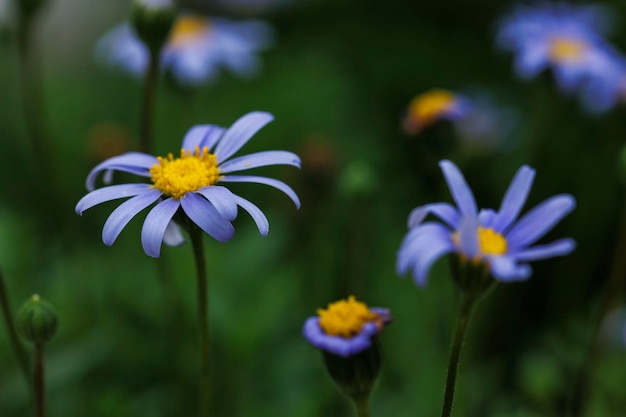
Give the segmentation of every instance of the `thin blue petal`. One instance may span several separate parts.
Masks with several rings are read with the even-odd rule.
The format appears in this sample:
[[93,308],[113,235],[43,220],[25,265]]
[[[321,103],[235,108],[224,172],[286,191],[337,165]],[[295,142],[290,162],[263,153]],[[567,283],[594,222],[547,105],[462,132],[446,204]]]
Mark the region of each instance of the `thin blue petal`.
[[535,174],[535,170],[527,166],[522,166],[518,171],[512,181],[506,193],[501,204],[500,209],[494,222],[492,227],[496,232],[501,233],[517,218],[525,203],[533,182]]
[[494,210],[490,209],[481,209],[479,213],[478,214],[478,225],[479,225],[486,228],[492,228],[496,218],[496,213]]
[[264,166],[275,165],[290,165],[299,168],[301,167],[301,160],[297,155],[291,152],[283,151],[264,151],[243,156],[230,160],[219,166],[220,173],[227,173],[245,170]]
[[108,201],[135,196],[140,194],[149,192],[152,187],[148,184],[122,184],[102,188],[89,193],[79,200],[75,208],[77,214],[82,215],[82,212],[94,206],[102,203]]
[[524,264],[520,265],[516,263],[515,259],[507,256],[488,257],[492,274],[498,281],[508,282],[524,280],[530,277],[532,270],[528,265]]
[[166,228],[163,239],[163,243],[169,246],[178,246],[184,243],[184,237],[182,234],[181,229],[172,219]]
[[239,196],[235,196],[235,200],[239,206],[248,212],[256,224],[261,235],[266,236],[269,231],[269,223],[267,218],[261,210],[255,205],[249,201]]
[[404,275],[410,268],[414,268],[421,256],[423,251],[435,240],[449,241],[450,245],[453,245],[450,239],[451,233],[442,224],[431,222],[433,223],[426,223],[412,229],[403,240],[398,255],[396,266],[396,270],[399,275]]
[[455,250],[453,243],[448,239],[432,240],[429,245],[422,251],[416,263],[413,276],[416,282],[419,286],[425,285],[431,267],[440,257]]
[[297,195],[293,189],[286,184],[278,180],[270,178],[255,176],[225,176],[220,178],[220,182],[245,182],[258,183],[268,185],[278,189],[286,194],[293,201],[297,208],[300,208],[300,201]]
[[469,258],[472,258],[477,255],[479,248],[478,249],[477,226],[477,218],[467,217],[461,220],[461,226],[459,230],[459,244],[460,250],[463,254]]
[[224,242],[230,240],[234,234],[234,228],[231,223],[222,216],[212,204],[205,199],[193,193],[188,193],[179,200],[185,213],[195,224],[208,234],[220,242]]
[[476,203],[472,192],[465,180],[461,172],[455,164],[447,160],[444,160],[439,163],[453,198],[457,205],[462,215],[467,216],[476,217],[477,213]]
[[378,333],[379,330],[374,322],[365,323],[358,334],[350,338],[346,338],[339,336],[333,336],[325,333],[319,324],[319,317],[310,317],[305,323],[303,330],[303,335],[313,346],[342,357],[348,357],[362,351],[371,345],[371,338]]
[[92,169],[87,178],[86,182],[86,186],[89,191],[92,191],[95,187],[95,181],[98,174],[103,171],[118,170],[146,177],[150,177],[149,170],[158,160],[154,156],[137,152],[130,152],[125,154],[107,159]]
[[432,203],[413,209],[408,218],[408,227],[413,228],[421,224],[428,214],[433,214],[445,222],[451,227],[455,229],[458,227],[459,216],[457,210],[451,205],[447,203]]
[[195,192],[205,197],[226,220],[231,221],[237,217],[237,204],[233,193],[225,187],[221,186],[210,186],[199,189]]
[[251,112],[241,117],[224,133],[216,147],[214,152],[217,156],[218,163],[224,162],[235,153],[263,127],[273,120],[273,116],[265,112]]
[[126,201],[115,209],[105,222],[102,233],[102,239],[105,245],[110,246],[114,243],[119,234],[132,218],[136,216],[141,211],[156,201],[161,195],[161,190],[151,189],[147,192],[134,197]]
[[196,145],[201,149],[205,147],[209,148],[209,150],[214,146],[225,130],[224,128],[214,125],[206,124],[204,125],[197,125],[188,130],[183,140],[182,148],[186,150],[195,151]]
[[551,229],[566,215],[574,209],[575,205],[575,201],[573,197],[569,195],[558,195],[544,201],[537,206],[520,219],[512,228],[506,236],[507,241],[511,249],[520,248],[531,244],[542,237]]
[[160,255],[161,244],[164,238],[165,232],[172,218],[180,206],[180,201],[173,198],[168,198],[155,206],[147,215],[142,228],[141,235],[141,239],[142,245],[146,254],[157,259]]
[[534,261],[559,256],[563,256],[569,254],[575,249],[576,245],[575,241],[569,238],[565,238],[545,245],[538,245],[528,249],[512,254],[515,259],[519,261]]

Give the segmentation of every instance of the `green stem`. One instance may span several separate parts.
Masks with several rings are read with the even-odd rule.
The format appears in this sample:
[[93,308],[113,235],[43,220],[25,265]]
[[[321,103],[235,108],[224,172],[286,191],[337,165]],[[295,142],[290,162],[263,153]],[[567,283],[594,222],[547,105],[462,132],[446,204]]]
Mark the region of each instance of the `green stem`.
[[451,416],[455,391],[456,381],[459,362],[464,339],[472,311],[476,298],[463,295],[461,307],[450,352],[444,397],[441,415],[441,417],[447,417]]
[[192,244],[196,267],[197,275],[197,302],[198,322],[200,338],[201,368],[200,384],[199,389],[201,417],[209,417],[210,391],[210,352],[209,339],[208,316],[208,288],[206,272],[206,265],[203,246],[203,232],[193,224],[189,231]]
[[0,270],[0,305],[5,322],[9,335],[10,342],[20,368],[26,380],[30,392],[31,385],[30,366],[27,352],[25,350],[17,334],[15,324],[9,303],[9,299],[2,272]]
[[361,396],[363,397],[353,398],[356,411],[357,417],[370,417],[370,415],[369,396]]
[[34,379],[35,401],[35,412],[36,417],[45,417],[45,410],[44,365],[44,347],[43,343],[35,343],[34,348]]
[[153,144],[153,127],[157,85],[159,71],[160,49],[151,49],[149,55],[149,64],[146,73],[144,83],[141,122],[140,151],[146,153],[151,153]]

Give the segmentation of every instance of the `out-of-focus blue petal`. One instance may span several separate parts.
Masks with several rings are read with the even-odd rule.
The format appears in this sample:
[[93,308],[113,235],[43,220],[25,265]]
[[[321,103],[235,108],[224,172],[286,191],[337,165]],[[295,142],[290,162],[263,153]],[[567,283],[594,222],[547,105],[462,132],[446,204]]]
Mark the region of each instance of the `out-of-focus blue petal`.
[[266,216],[264,214],[258,207],[249,201],[239,196],[235,196],[235,200],[239,206],[248,212],[258,227],[259,231],[262,236],[266,236],[269,231],[269,223]]
[[449,239],[433,239],[421,252],[419,257],[416,261],[413,275],[416,282],[419,286],[425,285],[431,267],[441,256],[454,251],[454,246]]
[[496,212],[491,209],[481,209],[478,214],[477,218],[478,222],[477,224],[483,227],[488,228],[493,228],[494,223],[497,216]]
[[195,151],[196,145],[201,149],[205,147],[211,149],[222,135],[225,130],[224,128],[214,125],[208,124],[203,125],[198,125],[193,127],[188,130],[183,140],[182,149],[190,151]]
[[237,216],[237,205],[234,194],[229,190],[222,186],[214,186],[203,187],[195,192],[200,194],[206,198],[220,214],[224,218],[229,221],[234,220]]
[[478,245],[477,230],[478,225],[477,222],[477,218],[467,217],[461,219],[461,226],[459,230],[459,242],[460,252],[469,258],[472,258],[478,254],[479,249]]
[[150,184],[122,184],[120,185],[109,186],[91,192],[79,200],[75,208],[77,214],[82,215],[82,212],[94,206],[107,201],[135,196],[136,195],[150,192]]
[[161,196],[161,192],[155,189],[151,189],[146,192],[136,196],[124,202],[114,210],[105,222],[102,233],[102,239],[105,245],[110,246],[114,243],[119,234],[132,218],[136,216],[141,211],[156,201]]
[[179,200],[185,213],[195,224],[208,234],[220,242],[224,242],[230,240],[234,234],[234,228],[231,223],[222,216],[213,205],[203,198],[193,193],[188,193]]
[[533,243],[547,233],[557,223],[575,207],[575,201],[573,197],[569,195],[557,195],[546,200],[538,205],[519,220],[506,235],[510,250],[524,247]]
[[163,243],[169,246],[178,246],[184,243],[185,241],[180,228],[172,219],[166,228],[163,239]]
[[513,258],[506,256],[488,257],[492,275],[498,280],[504,282],[508,282],[524,280],[530,277],[532,270],[528,265],[524,264],[518,265]]
[[258,183],[268,185],[278,189],[286,194],[293,201],[297,208],[300,208],[300,201],[297,195],[293,189],[286,184],[278,180],[270,178],[254,176],[229,176],[231,175],[220,178],[220,182],[245,182]]
[[546,245],[538,245],[513,254],[512,256],[519,261],[532,261],[544,259],[557,256],[563,256],[569,254],[575,249],[576,245],[575,240],[568,238],[561,239]]
[[86,181],[86,186],[89,191],[92,191],[95,187],[95,181],[98,174],[103,171],[117,170],[131,173],[137,175],[146,177],[150,176],[149,171],[152,166],[158,162],[155,157],[147,154],[136,152],[130,152],[122,155],[110,158],[97,165],[89,174]]
[[456,165],[447,160],[444,160],[439,163],[453,198],[455,201],[462,215],[470,217],[476,217],[477,213],[476,203],[472,192],[465,180],[462,174]]
[[139,39],[131,27],[127,22],[112,29],[101,38],[96,45],[95,50],[95,55],[97,60],[105,65],[122,71],[138,78],[143,76],[148,65],[149,57],[149,52],[147,48]]
[[535,170],[525,165],[518,170],[512,181],[503,199],[496,218],[493,223],[492,227],[496,232],[501,233],[517,218],[525,203],[533,182],[535,174]]
[[448,203],[433,203],[418,207],[412,210],[408,218],[408,222],[407,223],[409,228],[413,228],[421,224],[428,214],[433,214],[445,222],[452,228],[457,228],[458,226],[459,216],[456,209]]
[[161,244],[164,238],[165,232],[172,218],[180,206],[180,201],[173,198],[168,198],[155,206],[147,215],[142,228],[141,235],[142,246],[146,254],[157,259],[160,255]]
[[274,165],[290,165],[299,168],[301,167],[301,160],[296,154],[286,151],[264,151],[235,158],[226,162],[218,167],[220,172],[224,174],[239,171],[265,166]]
[[260,129],[273,120],[273,116],[269,113],[263,112],[252,112],[243,116],[233,123],[233,124],[222,136],[214,151],[220,164],[224,162],[235,153],[251,139]]
[[303,330],[303,335],[313,346],[339,356],[344,357],[349,357],[362,351],[371,346],[371,338],[378,333],[378,329],[375,323],[371,322],[365,323],[358,334],[350,338],[345,338],[338,336],[333,336],[326,334],[320,326],[318,317],[311,317],[305,323]]
[[429,222],[416,227],[411,230],[404,239],[398,252],[398,257],[396,265],[396,270],[399,275],[404,275],[410,268],[414,268],[418,261],[422,256],[422,252],[430,245],[432,241],[437,240],[448,241],[452,246],[451,237],[451,232],[439,223]]

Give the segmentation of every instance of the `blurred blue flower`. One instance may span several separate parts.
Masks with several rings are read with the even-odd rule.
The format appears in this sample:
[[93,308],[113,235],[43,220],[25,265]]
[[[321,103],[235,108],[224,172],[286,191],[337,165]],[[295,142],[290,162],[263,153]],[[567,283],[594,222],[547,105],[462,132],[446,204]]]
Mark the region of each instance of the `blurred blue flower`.
[[[444,254],[456,253],[464,260],[487,265],[494,278],[504,282],[527,279],[531,274],[531,268],[526,262],[569,254],[575,247],[575,242],[569,238],[561,239],[546,245],[531,246],[551,229],[576,206],[573,196],[564,194],[549,198],[518,219],[533,182],[535,171],[527,166],[522,166],[518,171],[504,197],[498,212],[488,209],[478,211],[473,194],[457,166],[450,161],[444,160],[439,163],[457,208],[445,203],[435,203],[417,207],[409,216],[408,225],[410,230],[404,239],[398,254],[397,271],[401,275],[412,269],[414,277],[419,286],[425,285],[428,273],[433,263]],[[430,222],[422,223],[428,213],[437,216],[443,223]]]
[[[171,72],[177,82],[187,85],[196,85],[213,81],[216,77],[220,68],[226,68],[241,77],[249,77],[255,74],[259,66],[258,53],[271,45],[273,36],[272,29],[267,23],[255,20],[237,22],[220,18],[207,18],[183,13],[176,20],[161,55],[161,64],[163,69]],[[148,50],[135,33],[130,24],[126,23],[116,27],[103,36],[96,46],[96,56],[99,61],[137,77],[143,76],[147,68],[149,60]]]
[[552,68],[558,88],[564,93],[569,94],[578,93],[586,110],[597,113],[606,111],[613,107],[623,94],[626,80],[626,58],[605,41],[603,36],[610,28],[609,11],[600,7],[588,6],[573,6],[562,3],[552,4],[548,3],[540,6],[528,7],[519,7],[499,22],[495,43],[502,49],[515,53],[515,69],[520,77],[526,79],[532,78],[547,68]]
[[409,104],[403,124],[404,132],[411,135],[420,133],[423,129],[439,120],[456,120],[464,116],[467,112],[469,108],[469,104],[467,98],[459,94],[455,94],[447,90],[439,89],[432,89],[413,98]]
[[338,356],[347,357],[357,354],[371,346],[371,339],[383,330],[384,325],[391,322],[390,310],[381,308],[370,308],[365,304],[356,300],[352,295],[346,300],[342,300],[329,304],[327,309],[317,309],[318,316],[307,318],[303,328],[303,335],[313,346]]
[[[164,158],[136,152],[132,152],[108,159],[95,167],[89,174],[86,182],[89,193],[76,204],[76,212],[81,216],[83,211],[106,201],[132,197],[114,210],[105,223],[102,234],[103,243],[112,245],[124,227],[141,211],[156,202],[156,206],[150,210],[144,222],[141,234],[142,245],[147,255],[154,257],[159,257],[161,244],[165,239],[168,244],[183,243],[179,227],[171,220],[180,208],[186,217],[215,239],[222,242],[229,240],[235,234],[231,221],[237,217],[237,206],[241,207],[250,214],[262,235],[266,235],[270,229],[267,218],[257,206],[216,183],[244,182],[265,184],[281,190],[290,197],[298,208],[300,204],[297,194],[287,185],[275,179],[257,176],[231,175],[231,173],[263,166],[285,164],[300,168],[300,158],[288,151],[265,151],[228,159],[251,139],[254,134],[274,118],[270,113],[252,112],[238,119],[230,128],[226,129],[213,125],[199,125],[190,129],[184,137],[179,159],[170,154]],[[104,171],[106,181],[110,181],[110,175],[115,170],[126,172],[151,179],[152,183],[141,183],[114,185],[94,190],[96,177]]]

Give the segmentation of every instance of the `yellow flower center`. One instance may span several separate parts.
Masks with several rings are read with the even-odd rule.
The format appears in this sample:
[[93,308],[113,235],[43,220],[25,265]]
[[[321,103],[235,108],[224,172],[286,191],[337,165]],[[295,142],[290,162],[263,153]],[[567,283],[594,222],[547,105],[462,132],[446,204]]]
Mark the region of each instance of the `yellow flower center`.
[[551,59],[556,62],[570,62],[579,60],[587,48],[587,44],[579,40],[563,38],[556,38],[552,40],[549,53]]
[[179,16],[176,20],[170,33],[170,38],[168,44],[169,46],[174,47],[182,46],[195,39],[210,27],[209,21],[201,17],[193,16]]
[[159,189],[165,194],[178,199],[185,195],[186,193],[195,191],[201,188],[215,184],[219,179],[219,170],[216,155],[209,152],[207,147],[204,147],[201,152],[198,146],[194,151],[187,151],[181,149],[179,158],[174,158],[172,154],[168,154],[167,158],[157,157],[158,162],[151,167],[150,172],[154,188]]
[[448,91],[444,90],[435,89],[414,98],[409,105],[409,116],[415,119],[418,123],[423,124],[433,121],[443,113],[447,111],[456,103],[456,99],[455,95]]
[[329,304],[327,309],[318,309],[316,313],[320,316],[319,322],[320,326],[326,334],[333,336],[340,336],[346,338],[351,338],[360,332],[364,324],[371,321],[376,321],[380,320],[379,316],[375,313],[371,312],[366,304],[356,300],[354,296],[350,296],[347,300],[342,300]]
[[478,227],[477,232],[478,241],[479,247],[479,251],[484,255],[504,255],[507,251],[507,242],[505,238],[500,234],[496,232],[491,228]]

